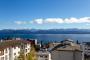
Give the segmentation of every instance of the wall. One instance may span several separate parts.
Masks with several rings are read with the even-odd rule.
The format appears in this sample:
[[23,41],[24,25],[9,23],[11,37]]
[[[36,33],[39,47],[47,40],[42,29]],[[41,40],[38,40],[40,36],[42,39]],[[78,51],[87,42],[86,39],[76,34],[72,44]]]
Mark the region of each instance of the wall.
[[4,57],[4,60],[9,60],[9,48],[5,48],[7,49],[4,49],[3,53],[4,51],[4,55],[2,55],[0,56],[0,60],[1,60],[2,57]]
[[9,49],[10,53],[9,56],[10,54],[10,60],[13,60],[18,57],[20,52],[20,48],[17,46],[15,47],[10,47],[10,51]]
[[51,56],[52,60],[82,60],[82,53],[80,52],[75,52],[75,53],[72,51],[52,51]]

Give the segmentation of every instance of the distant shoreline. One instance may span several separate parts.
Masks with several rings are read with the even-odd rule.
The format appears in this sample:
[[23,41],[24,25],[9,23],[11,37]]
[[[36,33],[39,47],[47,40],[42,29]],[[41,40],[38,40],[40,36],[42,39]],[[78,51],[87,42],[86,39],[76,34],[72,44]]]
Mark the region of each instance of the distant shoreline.
[[37,30],[30,29],[32,30],[0,30],[0,34],[90,34],[90,29],[53,29],[45,30],[41,30],[35,29]]

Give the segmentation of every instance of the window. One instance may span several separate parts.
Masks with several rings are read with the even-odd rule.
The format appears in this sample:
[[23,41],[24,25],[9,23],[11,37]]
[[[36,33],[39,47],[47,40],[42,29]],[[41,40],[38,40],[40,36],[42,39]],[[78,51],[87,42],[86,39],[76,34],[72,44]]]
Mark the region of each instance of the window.
[[13,48],[16,49],[16,47]]
[[19,45],[18,48],[21,48]]
[[1,60],[4,60],[4,57],[1,57]]
[[47,60],[49,59],[44,59]]
[[7,53],[7,49],[5,49],[5,53]]
[[27,48],[25,51],[27,52]]
[[90,50],[89,48],[88,50]]
[[25,46],[21,45],[21,49],[24,49],[24,47]]
[[28,56],[28,54],[25,55]]
[[44,56],[39,56],[42,57]]
[[20,52],[17,53],[20,54]]
[[27,48],[27,45],[25,45],[25,48]]
[[16,55],[16,53],[13,54]]
[[1,52],[0,50],[0,55],[4,55],[4,50],[2,50]]
[[44,57],[47,58],[47,56]]
[[44,59],[47,60],[49,59]]

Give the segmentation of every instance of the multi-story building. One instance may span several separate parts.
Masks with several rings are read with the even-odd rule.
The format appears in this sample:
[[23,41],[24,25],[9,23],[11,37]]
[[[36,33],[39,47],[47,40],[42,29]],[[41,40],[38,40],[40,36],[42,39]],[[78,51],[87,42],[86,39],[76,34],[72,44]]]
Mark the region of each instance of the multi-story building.
[[81,45],[81,46],[83,53],[82,52],[83,56],[83,60],[90,60],[90,42],[83,42]]
[[0,47],[0,60],[9,60],[9,48],[1,49]]
[[17,59],[20,54],[19,55],[20,51],[20,48],[17,46],[13,46],[15,47],[10,47],[9,50],[9,60],[13,60]]
[[58,42],[54,42],[52,43],[47,44],[49,45],[49,49],[50,47],[51,49],[56,46],[62,43]]
[[54,47],[51,51],[51,59],[54,60],[82,60],[82,52],[80,46],[80,45],[74,43],[72,40],[68,39],[69,40],[65,40],[61,42],[62,43]]
[[42,50],[38,52],[37,55],[37,60],[51,60],[51,53],[46,50]]
[[8,41],[4,41],[0,42],[0,60],[16,60],[20,54],[20,52],[24,52],[25,56],[26,55],[30,52],[31,47],[29,46],[31,46],[30,42],[29,42],[25,40],[6,40]]
[[90,56],[90,42],[84,42],[82,45],[84,49],[83,50],[85,55]]

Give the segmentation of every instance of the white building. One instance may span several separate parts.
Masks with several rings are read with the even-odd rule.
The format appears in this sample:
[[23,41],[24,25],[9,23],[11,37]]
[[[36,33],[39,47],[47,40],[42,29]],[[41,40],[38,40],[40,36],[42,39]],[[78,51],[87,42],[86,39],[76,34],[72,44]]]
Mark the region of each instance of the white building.
[[38,60],[51,60],[51,53],[46,50],[42,50],[44,51],[39,51],[37,54],[37,56]]
[[90,42],[84,42],[82,45],[84,49],[85,50],[83,50],[85,55],[90,56]]
[[68,40],[64,40],[62,43],[54,47],[51,51],[51,59],[54,60],[82,60],[82,52],[79,45],[78,45],[74,43],[72,42],[74,41]]
[[90,42],[83,42],[81,45],[81,47],[83,51],[82,55],[83,53],[83,60],[90,60]]
[[20,48],[17,46],[13,46],[15,47],[10,47],[9,50],[9,60],[13,60],[17,59],[20,54],[19,55],[20,51]]
[[0,60],[9,60],[9,48],[5,48],[4,50],[0,49]]
[[25,54],[26,55],[30,52],[31,48],[31,46],[28,42],[27,44],[24,44],[22,49],[20,50],[24,50],[23,51]]
[[[31,48],[31,45],[28,41],[24,40],[6,40],[8,41],[4,41],[0,42],[0,60],[13,60],[17,59],[20,54],[21,51],[25,53],[25,55],[29,53]],[[22,49],[22,47],[23,47],[23,48]]]

